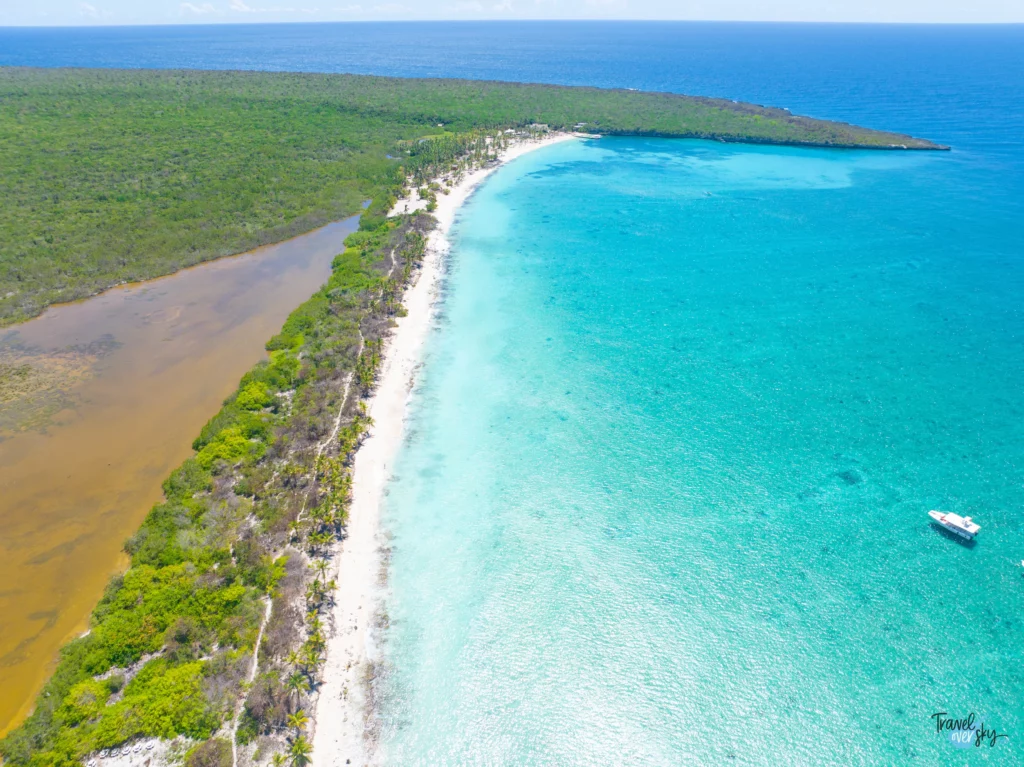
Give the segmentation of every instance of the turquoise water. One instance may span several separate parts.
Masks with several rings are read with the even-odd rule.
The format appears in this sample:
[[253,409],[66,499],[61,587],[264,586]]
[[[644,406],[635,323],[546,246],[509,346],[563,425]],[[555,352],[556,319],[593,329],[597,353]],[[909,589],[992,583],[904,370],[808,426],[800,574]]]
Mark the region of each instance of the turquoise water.
[[[1024,555],[1024,342],[1021,181],[989,156],[968,153],[900,154],[738,146],[696,141],[608,139],[542,149],[499,170],[464,207],[454,230],[450,274],[384,513],[393,544],[384,754],[395,765],[623,765],[1020,763],[1024,724],[1024,578],[1017,564]],[[977,716],[1010,738],[964,751],[935,731],[933,712]],[[984,528],[975,546],[962,545],[928,525],[932,507],[974,515]]]

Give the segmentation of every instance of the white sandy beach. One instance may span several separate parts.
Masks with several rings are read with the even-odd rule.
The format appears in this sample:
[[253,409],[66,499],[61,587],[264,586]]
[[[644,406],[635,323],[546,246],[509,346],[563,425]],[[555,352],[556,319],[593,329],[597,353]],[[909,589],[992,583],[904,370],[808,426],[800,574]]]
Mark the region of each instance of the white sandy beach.
[[[379,528],[380,506],[393,461],[403,437],[406,412],[424,342],[431,326],[449,244],[447,236],[458,210],[475,189],[495,168],[532,150],[574,138],[568,134],[554,134],[542,139],[515,143],[502,154],[499,164],[467,174],[447,195],[438,195],[435,215],[441,225],[428,239],[427,252],[417,278],[404,297],[407,316],[400,319],[387,344],[378,387],[368,405],[374,427],[354,458],[353,495],[346,536],[335,555],[338,588],[333,615],[334,630],[328,642],[324,681],[315,705],[313,728],[313,767],[372,764],[374,745],[366,738],[367,706],[365,681],[373,650],[373,624],[384,594],[381,575],[381,550],[385,543]],[[425,206],[424,201],[400,200],[391,213],[409,212]]]

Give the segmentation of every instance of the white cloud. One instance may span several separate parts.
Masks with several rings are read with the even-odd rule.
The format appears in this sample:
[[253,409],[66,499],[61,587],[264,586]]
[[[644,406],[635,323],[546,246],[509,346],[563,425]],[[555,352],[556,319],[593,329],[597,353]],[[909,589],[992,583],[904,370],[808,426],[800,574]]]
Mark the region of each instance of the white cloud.
[[319,12],[319,8],[303,9],[297,9],[293,7],[262,7],[258,8],[247,5],[243,0],[231,0],[230,10],[235,12],[256,14],[275,13],[295,13],[314,14]]
[[614,0],[392,0],[0,0],[0,25],[91,25],[99,23],[207,23],[232,19],[237,22],[304,21],[331,17],[338,20],[370,19],[515,18],[619,18],[692,20],[705,19],[760,21],[965,22],[1024,23],[1024,0],[843,0]]
[[87,2],[80,2],[78,5],[78,17],[91,20],[108,19],[116,15],[111,11],[99,8]]
[[184,15],[188,13],[199,15],[216,14],[220,13],[211,3],[205,3],[197,6],[190,2],[181,2],[179,9],[180,15]]

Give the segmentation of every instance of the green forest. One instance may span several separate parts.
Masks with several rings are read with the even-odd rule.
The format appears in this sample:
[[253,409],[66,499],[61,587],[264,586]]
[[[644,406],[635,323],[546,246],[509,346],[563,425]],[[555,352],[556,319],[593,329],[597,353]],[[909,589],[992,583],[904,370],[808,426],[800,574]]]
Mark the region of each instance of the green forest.
[[843,124],[793,116],[789,112],[723,100],[630,91],[473,81],[397,79],[365,76],[242,72],[140,71],[0,68],[0,327],[34,316],[49,304],[85,297],[112,285],[155,277],[196,263],[281,240],[359,211],[364,200],[376,200],[370,215],[380,215],[388,196],[403,185],[409,164],[439,142],[421,140],[538,123],[565,130],[581,123],[588,133],[713,138],[724,140],[851,147],[938,148],[930,142]]

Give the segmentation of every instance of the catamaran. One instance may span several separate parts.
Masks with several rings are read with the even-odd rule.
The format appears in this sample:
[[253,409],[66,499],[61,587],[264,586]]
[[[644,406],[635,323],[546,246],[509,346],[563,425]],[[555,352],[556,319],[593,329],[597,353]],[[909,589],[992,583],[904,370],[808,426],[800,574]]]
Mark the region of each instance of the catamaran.
[[971,541],[980,530],[980,526],[973,522],[972,517],[962,517],[954,513],[937,511],[933,510],[928,512],[929,516],[938,524],[947,530],[959,536]]

